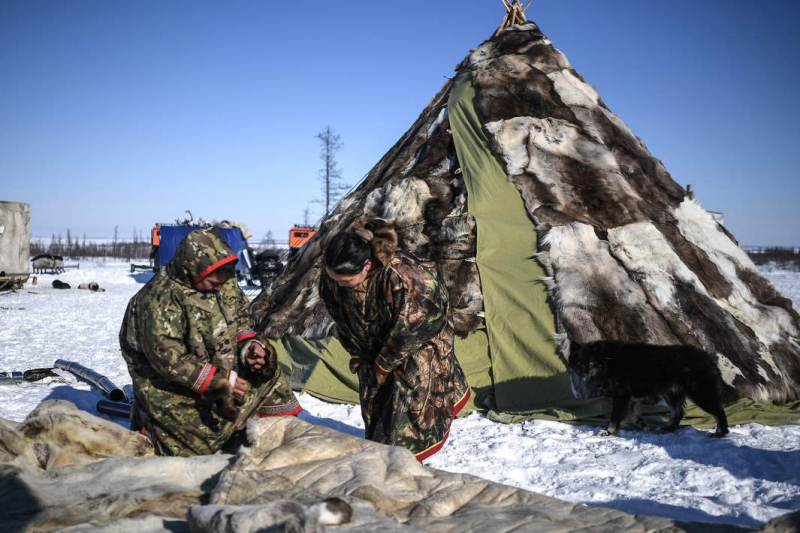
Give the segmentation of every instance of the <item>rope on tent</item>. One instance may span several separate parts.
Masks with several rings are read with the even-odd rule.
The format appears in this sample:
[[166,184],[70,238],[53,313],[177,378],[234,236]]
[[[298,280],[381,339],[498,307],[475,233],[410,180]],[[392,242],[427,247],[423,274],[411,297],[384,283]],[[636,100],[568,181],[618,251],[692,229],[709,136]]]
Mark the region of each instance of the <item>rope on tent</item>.
[[507,11],[499,27],[494,35],[497,35],[506,28],[519,24],[524,24],[528,21],[524,13],[529,8],[533,1],[534,0],[529,0],[527,4],[523,7],[520,0],[501,0]]

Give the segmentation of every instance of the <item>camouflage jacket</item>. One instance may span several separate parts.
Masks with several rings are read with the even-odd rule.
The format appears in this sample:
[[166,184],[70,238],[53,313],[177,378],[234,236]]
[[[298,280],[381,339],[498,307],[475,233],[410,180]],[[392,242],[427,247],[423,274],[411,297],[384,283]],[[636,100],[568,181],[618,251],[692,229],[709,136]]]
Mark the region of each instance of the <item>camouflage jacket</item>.
[[[469,391],[465,376],[455,357],[453,323],[447,291],[440,278],[437,265],[397,250],[384,264],[377,260],[364,283],[353,289],[340,287],[325,274],[320,278],[320,294],[336,325],[337,338],[354,358],[353,362],[358,371],[362,413],[365,421],[367,438],[380,442],[405,446],[421,459],[436,451],[443,443],[449,429],[451,420],[468,399]],[[377,386],[376,373],[388,374],[385,386]]]
[[180,441],[171,452],[183,455],[214,452],[220,448],[233,431],[244,423],[232,424],[216,415],[201,395],[216,374],[234,371],[252,383],[258,381],[258,375],[249,375],[249,368],[239,362],[240,348],[256,336],[248,310],[249,302],[233,277],[217,292],[200,293],[194,287],[195,282],[223,264],[236,261],[236,257],[219,234],[212,230],[196,230],[189,234],[179,246],[174,258],[141,289],[129,302],[119,336],[122,352],[132,378],[137,407],[151,426],[159,426]]

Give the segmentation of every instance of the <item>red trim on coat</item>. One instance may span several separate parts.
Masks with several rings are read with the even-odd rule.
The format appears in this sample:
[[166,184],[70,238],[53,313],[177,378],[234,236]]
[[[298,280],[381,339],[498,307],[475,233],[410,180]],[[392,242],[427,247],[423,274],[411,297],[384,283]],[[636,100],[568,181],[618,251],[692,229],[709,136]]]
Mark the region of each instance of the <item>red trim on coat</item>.
[[467,388],[467,390],[462,399],[457,402],[453,410],[452,419],[455,419],[458,413],[465,407],[469,400],[471,396],[471,389]]
[[217,370],[217,367],[213,366],[212,365],[210,372],[201,386],[198,390],[198,394],[203,394],[208,386],[211,382]]
[[375,367],[377,372],[384,376],[386,376],[392,371],[384,369],[379,363],[375,362]]
[[[443,446],[449,436],[450,431],[448,428],[448,431],[440,442],[417,454],[414,455],[420,462],[438,452]],[[471,395],[471,389],[467,388],[466,392],[459,401],[455,404],[451,418],[451,421],[455,419],[457,415],[464,407],[467,403]]]
[[420,462],[438,452],[443,446],[447,440],[449,436],[450,430],[448,430],[444,437],[440,442],[421,452],[415,454],[415,458]]
[[239,332],[237,335],[237,343],[240,343],[252,338],[256,337],[256,333],[254,331],[250,330],[244,330],[246,331]]
[[238,257],[235,255],[231,255],[213,264],[206,269],[197,276],[194,281],[195,286],[199,283],[205,278],[217,269],[224,265],[229,263],[238,261]]
[[294,416],[298,414],[303,411],[302,407],[298,406],[297,408],[291,411],[283,413],[275,414],[270,414],[256,413],[256,417],[259,418],[275,417],[282,416]]

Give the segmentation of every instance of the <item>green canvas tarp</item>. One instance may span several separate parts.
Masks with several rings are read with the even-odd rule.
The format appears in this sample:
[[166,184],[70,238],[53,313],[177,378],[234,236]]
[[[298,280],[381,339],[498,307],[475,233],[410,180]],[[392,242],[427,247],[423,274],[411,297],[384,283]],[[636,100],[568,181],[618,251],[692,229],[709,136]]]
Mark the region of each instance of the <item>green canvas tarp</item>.
[[[335,338],[314,341],[293,336],[283,338],[277,347],[278,358],[290,382],[294,388],[303,390],[321,399],[336,403],[359,403],[357,377],[349,371],[349,355]],[[492,402],[486,400],[492,394],[491,369],[486,331],[481,329],[464,338],[456,338],[455,349],[473,392],[467,411],[483,409]]]
[[533,410],[558,404],[573,398],[568,370],[556,353],[554,317],[549,305],[547,291],[542,279],[547,275],[532,255],[537,249],[537,233],[519,194],[492,153],[473,104],[474,90],[468,73],[460,73],[456,79],[448,104],[450,124],[455,145],[468,193],[470,213],[477,222],[477,261],[484,297],[484,307],[492,364],[496,405],[499,410],[515,412]]

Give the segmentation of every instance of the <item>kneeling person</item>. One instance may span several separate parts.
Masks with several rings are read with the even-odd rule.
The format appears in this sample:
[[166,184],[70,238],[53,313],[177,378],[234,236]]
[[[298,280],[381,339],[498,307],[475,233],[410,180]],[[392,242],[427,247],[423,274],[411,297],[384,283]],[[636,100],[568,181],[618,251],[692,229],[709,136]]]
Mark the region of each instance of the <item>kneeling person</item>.
[[152,439],[158,454],[185,456],[211,454],[234,447],[238,442],[247,420],[252,416],[296,415],[301,409],[278,365],[275,352],[269,342],[256,337],[249,311],[249,302],[235,280],[235,264],[238,258],[213,228],[192,231],[180,244],[173,259],[129,301],[119,337],[122,351],[131,375],[136,402],[132,430],[145,430]]

